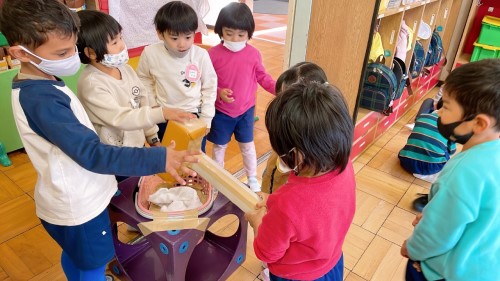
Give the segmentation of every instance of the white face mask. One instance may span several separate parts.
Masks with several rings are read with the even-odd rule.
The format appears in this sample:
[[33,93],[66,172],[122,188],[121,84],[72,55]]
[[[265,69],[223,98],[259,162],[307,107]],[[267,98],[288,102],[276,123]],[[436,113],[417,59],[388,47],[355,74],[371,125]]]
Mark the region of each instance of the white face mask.
[[117,54],[106,54],[105,53],[103,61],[99,62],[105,66],[112,68],[116,68],[121,66],[125,64],[129,61],[128,51],[126,47],[125,46],[124,50]]
[[276,166],[278,171],[283,174],[287,174],[291,172],[294,169],[292,169],[285,164],[284,164],[280,158],[278,158],[277,161]]
[[26,48],[20,45],[19,47],[28,53],[42,61],[38,65],[32,61],[30,63],[43,72],[50,75],[57,76],[71,76],[77,73],[80,68],[81,63],[77,49],[75,45],[75,54],[70,57],[64,59],[58,60],[48,60],[38,56],[30,51]]
[[233,42],[225,40],[224,39],[223,46],[225,47],[231,51],[234,52],[238,52],[245,48],[247,41]]
[[296,165],[293,169],[291,168],[282,161],[281,158],[297,150],[296,149],[295,147],[286,153],[284,154],[279,156],[277,160],[276,166],[278,171],[283,174],[286,174],[292,172],[293,170],[296,176],[298,173],[298,167],[300,164],[300,163]]
[[182,58],[186,56],[190,51],[190,49],[187,50],[183,52],[178,52],[180,51],[174,50],[169,48],[166,42],[164,42],[164,45],[168,52],[173,56],[178,58]]

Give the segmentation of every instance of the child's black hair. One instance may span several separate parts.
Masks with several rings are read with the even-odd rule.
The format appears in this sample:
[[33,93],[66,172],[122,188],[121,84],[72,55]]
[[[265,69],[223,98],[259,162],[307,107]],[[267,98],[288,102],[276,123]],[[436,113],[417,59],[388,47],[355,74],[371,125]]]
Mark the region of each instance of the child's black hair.
[[458,104],[462,107],[464,116],[462,116],[463,119],[480,114],[485,114],[494,118],[496,122],[495,127],[497,131],[500,131],[500,59],[487,59],[466,64],[452,71],[445,81],[443,87],[448,96],[456,100]]
[[17,45],[21,45],[28,48],[35,49],[44,44],[48,39],[48,34],[53,33],[63,38],[69,38],[78,33],[79,22],[76,14],[72,12],[63,4],[57,0],[4,0],[0,18],[0,29],[11,46]]
[[326,74],[321,67],[316,64],[312,62],[299,62],[281,74],[276,81],[275,92],[278,93],[282,91],[287,87],[293,84],[298,83],[306,83],[315,81],[322,84],[327,82],[327,78]]
[[83,64],[90,64],[90,58],[85,54],[84,49],[87,47],[93,49],[96,55],[96,61],[99,62],[104,59],[104,55],[108,53],[107,47],[107,43],[112,40],[121,33],[122,29],[121,25],[111,16],[102,12],[93,10],[82,10],[77,13],[80,19],[81,25],[77,44],[81,61]]
[[[299,164],[299,171],[304,168],[317,174],[337,169],[343,171],[348,163],[352,145],[353,135],[353,122],[349,114],[347,104],[340,91],[336,87],[315,82],[294,84],[288,87],[270,103],[266,113],[265,122],[270,138],[270,142],[273,149],[278,155],[285,155],[281,158],[286,165],[292,168]],[[302,163],[297,159],[298,153],[302,153],[303,159]],[[295,153],[288,152],[295,148]]]
[[219,35],[220,39],[223,36],[222,27],[234,29],[244,30],[248,32],[248,39],[251,39],[255,29],[255,23],[252,12],[248,6],[244,3],[240,3],[232,2],[227,5],[220,11],[214,27],[214,32]]
[[180,1],[172,1],[162,6],[157,12],[154,18],[154,23],[157,31],[162,34],[166,31],[173,35],[184,34],[191,33],[196,31],[198,27],[198,18],[196,13],[192,7]]

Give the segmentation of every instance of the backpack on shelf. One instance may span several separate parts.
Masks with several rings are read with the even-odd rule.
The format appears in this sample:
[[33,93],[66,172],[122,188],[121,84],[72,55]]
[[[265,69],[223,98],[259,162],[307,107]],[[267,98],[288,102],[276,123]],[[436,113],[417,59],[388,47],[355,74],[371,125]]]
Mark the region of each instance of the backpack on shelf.
[[413,79],[418,78],[421,72],[424,67],[424,65],[426,56],[425,55],[425,51],[422,44],[417,40],[415,44],[415,46],[413,52],[409,69],[409,76]]
[[432,35],[430,43],[429,48],[425,61],[425,66],[431,66],[437,64],[440,60],[443,53],[443,47],[441,38],[438,32],[434,31]]
[[398,89],[398,81],[395,74],[392,69],[387,66],[378,59],[377,62],[369,63],[366,69],[363,86],[361,94],[360,106],[364,108],[382,113],[389,116],[392,111],[392,106],[394,98]]

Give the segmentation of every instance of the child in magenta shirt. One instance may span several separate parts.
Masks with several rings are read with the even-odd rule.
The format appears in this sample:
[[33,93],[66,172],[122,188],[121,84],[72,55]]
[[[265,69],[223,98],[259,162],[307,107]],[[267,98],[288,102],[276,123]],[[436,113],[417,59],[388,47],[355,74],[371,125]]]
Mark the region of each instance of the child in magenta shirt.
[[262,193],[263,200],[256,206],[257,210],[245,215],[255,232],[254,249],[256,256],[268,265],[270,273],[270,280],[343,280],[343,262],[342,245],[355,213],[355,181],[353,168],[349,158],[353,136],[353,123],[348,111],[346,103],[338,89],[333,86],[312,82],[291,85],[273,100],[267,109],[265,121],[273,150],[279,155],[280,170],[291,172],[287,182],[279,190],[268,196]]
[[213,159],[223,167],[225,151],[233,133],[239,145],[243,158],[244,167],[248,178],[248,184],[253,191],[258,192],[261,188],[257,180],[257,163],[255,146],[253,141],[254,113],[256,99],[257,83],[270,93],[275,94],[275,81],[266,71],[263,65],[260,52],[246,42],[252,37],[255,28],[255,24],[252,13],[245,3],[231,3],[220,11],[214,30],[223,41],[208,51],[218,78],[217,97],[215,104],[216,112],[212,122],[211,130],[207,137],[210,142],[214,143],[213,154]]

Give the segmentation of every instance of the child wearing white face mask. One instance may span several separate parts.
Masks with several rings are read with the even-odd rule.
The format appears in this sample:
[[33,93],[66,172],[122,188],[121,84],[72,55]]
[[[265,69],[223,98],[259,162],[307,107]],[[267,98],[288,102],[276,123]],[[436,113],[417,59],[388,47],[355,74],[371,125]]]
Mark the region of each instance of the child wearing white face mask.
[[252,13],[246,4],[233,2],[224,7],[219,13],[214,30],[222,40],[220,44],[210,49],[209,54],[217,74],[218,82],[217,89],[218,97],[215,103],[216,112],[212,124],[212,129],[206,138],[214,144],[213,159],[223,167],[225,151],[233,133],[239,145],[243,157],[243,161],[248,180],[248,184],[252,191],[258,192],[262,189],[257,179],[257,163],[255,146],[253,141],[254,113],[256,99],[257,83],[270,93],[275,94],[275,81],[266,71],[262,63],[261,55],[258,50],[247,43],[256,28]]
[[[310,62],[300,62],[291,67],[280,75],[277,80],[275,89],[277,95],[288,87],[297,83],[302,83],[317,82],[321,84],[327,83],[327,78],[326,74],[321,67],[314,63]],[[284,169],[281,161],[277,154],[273,152],[269,157],[264,171],[262,177],[262,192],[270,194],[276,191],[287,181],[289,173],[288,169]]]
[[[120,147],[102,144],[82,104],[73,92],[57,75],[74,76],[80,68],[80,60],[75,45],[77,41],[79,22],[76,13],[70,11],[60,0],[4,0],[0,15],[0,26],[10,46],[9,54],[21,62],[21,67],[12,84],[12,110],[15,123],[25,149],[38,176],[34,191],[36,214],[45,230],[62,249],[61,264],[67,280],[95,281],[104,279],[106,265],[115,255],[110,221],[107,208],[117,189],[117,183],[112,174],[133,175],[137,176],[168,172],[183,186],[185,182],[176,171],[195,176],[182,162],[196,162],[196,152],[176,151],[173,146],[144,148]],[[98,25],[104,29],[109,26]]]
[[299,83],[286,87],[268,106],[265,121],[273,151],[277,154],[281,166],[290,172],[287,182],[278,190],[268,196],[262,193],[263,200],[256,205],[256,210],[245,215],[254,230],[255,235],[253,246],[257,258],[268,264],[271,281],[303,280],[343,280],[343,262],[342,245],[353,218],[356,206],[354,169],[349,158],[352,145],[353,133],[353,123],[349,113],[345,99],[337,88],[324,83],[311,82]]
[[121,35],[121,25],[111,16],[98,11],[88,10],[83,10],[78,12],[81,23],[77,44],[82,62],[87,64],[78,81],[78,96],[86,110],[102,142],[108,144],[117,146],[142,147],[146,141],[153,146],[160,146],[157,123],[165,122],[166,119],[182,121],[195,117],[191,114],[175,109],[163,107],[150,107],[147,90],[143,85],[134,70],[128,64],[128,52]]
[[[195,32],[198,27],[198,18],[193,8],[187,4],[180,1],[172,1],[161,7],[155,15],[154,22],[158,36],[162,42],[152,44],[146,47],[141,55],[137,71],[139,77],[150,94],[150,100],[151,104],[181,109],[195,114],[207,124],[207,134],[210,129],[215,110],[214,104],[216,96],[217,82],[217,77],[209,57],[207,51],[199,46],[193,45]],[[159,125],[159,138],[163,138],[167,123],[163,122]],[[205,151],[205,137],[202,143],[202,150]]]

